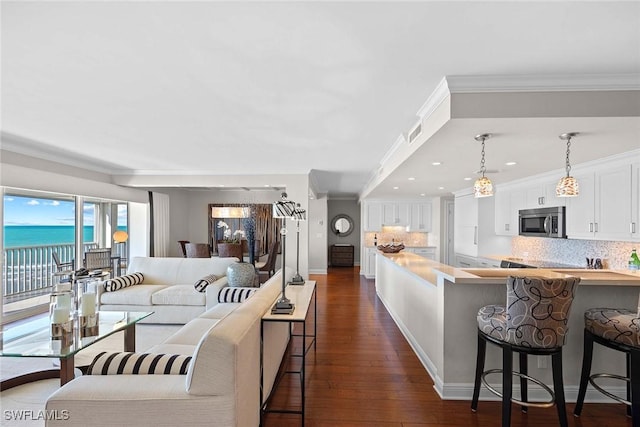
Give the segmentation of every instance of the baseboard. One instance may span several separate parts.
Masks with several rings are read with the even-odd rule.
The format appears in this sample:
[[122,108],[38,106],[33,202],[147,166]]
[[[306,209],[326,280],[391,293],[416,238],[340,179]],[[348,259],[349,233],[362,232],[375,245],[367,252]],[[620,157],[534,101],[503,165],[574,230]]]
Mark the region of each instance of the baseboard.
[[327,269],[309,269],[309,274],[327,275]]

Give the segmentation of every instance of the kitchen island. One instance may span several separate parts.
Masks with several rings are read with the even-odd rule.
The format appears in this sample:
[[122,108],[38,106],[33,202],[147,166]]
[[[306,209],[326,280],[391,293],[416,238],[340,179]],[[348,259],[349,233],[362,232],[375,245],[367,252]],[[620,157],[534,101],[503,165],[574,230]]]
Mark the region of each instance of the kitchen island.
[[[596,307],[617,307],[635,310],[640,288],[640,275],[608,270],[556,269],[459,269],[409,253],[385,254],[378,252],[376,266],[376,292],[434,381],[435,389],[442,399],[470,400],[472,396],[477,344],[477,328],[476,315],[479,308],[489,304],[506,304],[506,280],[509,275],[555,277],[578,276],[582,279],[574,300],[569,320],[569,334],[563,350],[565,395],[568,402],[576,401],[582,358],[583,334],[584,325],[583,314],[586,309]],[[625,375],[625,359],[622,353],[595,346],[592,372],[606,372]],[[529,373],[548,385],[552,384],[550,357],[530,356]],[[495,346],[487,346],[485,369],[501,368],[501,350]],[[589,388],[586,401],[612,402],[601,394]],[[541,388],[530,383],[531,400],[547,398]],[[624,396],[625,390],[624,383],[618,382],[605,387],[612,392]],[[501,390],[500,375],[494,375],[487,378],[497,389]],[[480,397],[485,400],[499,399],[483,388]]]

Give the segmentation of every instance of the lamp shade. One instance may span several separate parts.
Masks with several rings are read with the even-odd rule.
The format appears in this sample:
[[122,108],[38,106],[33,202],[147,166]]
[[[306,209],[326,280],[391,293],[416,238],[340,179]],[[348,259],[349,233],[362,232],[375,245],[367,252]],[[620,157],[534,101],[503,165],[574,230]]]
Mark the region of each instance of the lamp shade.
[[306,221],[306,210],[305,210],[301,208],[299,203],[298,203],[293,213],[292,218],[293,220],[298,221]]
[[561,178],[558,183],[556,187],[556,197],[574,197],[579,195],[579,188],[577,180],[571,176],[566,176]]
[[246,218],[250,217],[250,211],[248,207],[221,207],[216,206],[212,207],[211,218]]
[[286,193],[282,193],[282,199],[273,203],[273,218],[292,218],[296,207],[294,202],[287,200],[287,196]]
[[493,187],[492,183],[488,177],[482,176],[475,181],[474,186],[474,198],[488,197],[493,195]]
[[128,234],[127,232],[122,230],[117,230],[119,231],[114,232],[113,237],[114,242],[119,243],[123,243],[127,241],[128,239]]

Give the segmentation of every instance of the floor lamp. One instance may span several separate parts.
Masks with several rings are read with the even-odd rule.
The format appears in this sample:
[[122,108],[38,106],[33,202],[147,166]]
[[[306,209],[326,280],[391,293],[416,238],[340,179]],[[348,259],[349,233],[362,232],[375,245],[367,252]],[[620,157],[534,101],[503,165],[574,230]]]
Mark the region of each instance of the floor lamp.
[[299,244],[300,228],[300,222],[306,220],[306,210],[302,209],[298,203],[295,210],[294,210],[292,218],[296,223],[297,230],[296,231],[296,242],[297,246],[296,263],[296,273],[295,275],[289,284],[294,285],[304,285],[305,281],[299,273],[299,250],[300,242]]
[[282,279],[282,295],[276,302],[272,308],[271,313],[274,314],[292,314],[294,310],[295,306],[286,296],[286,277],[285,270],[286,248],[286,236],[287,232],[286,227],[286,218],[292,218],[295,208],[295,203],[291,201],[287,200],[287,193],[282,193],[281,200],[273,203],[273,218],[278,218],[282,219],[282,224],[280,232],[281,236],[282,246],[281,273]]

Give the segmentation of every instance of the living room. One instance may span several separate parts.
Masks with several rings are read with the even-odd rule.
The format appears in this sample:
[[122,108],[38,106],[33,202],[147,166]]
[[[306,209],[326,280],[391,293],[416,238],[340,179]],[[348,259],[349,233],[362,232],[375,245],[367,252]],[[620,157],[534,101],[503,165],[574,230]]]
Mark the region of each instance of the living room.
[[[469,189],[483,167],[499,191],[545,173],[556,179],[599,159],[627,155],[630,163],[637,162],[640,73],[639,3],[635,2],[260,2],[33,2],[7,1],[0,6],[2,25],[2,81],[1,184],[4,196],[16,194],[74,199],[81,211],[83,200],[128,205],[128,256],[180,257],[177,241],[207,242],[210,203],[269,204],[278,200],[282,189],[308,213],[300,225],[299,244],[293,231],[286,234],[287,267],[296,269],[295,249],[299,251],[299,273],[325,287],[343,279],[360,298],[379,302],[370,290],[376,266],[368,261],[376,246],[408,238],[408,221],[401,230],[369,228],[366,206],[378,203],[398,206],[430,206],[430,227],[421,226],[415,247],[427,248],[436,260],[453,266],[456,250],[449,240],[455,193]],[[479,240],[490,243],[475,256],[497,253],[522,257],[522,253],[561,255],[582,262],[584,251],[618,251],[610,259],[618,264],[635,240],[568,239],[550,245],[526,244],[517,236],[495,234],[496,201],[484,198],[481,205]],[[353,276],[330,267],[329,250],[333,244],[354,245]],[[332,220],[339,214],[350,215],[357,227],[348,239],[331,230]],[[400,418],[372,419],[351,414],[343,423],[410,422]],[[558,135],[579,131],[570,148]],[[476,136],[488,132],[493,134],[482,148]],[[322,309],[332,313],[332,305],[321,292]],[[158,344],[142,337],[141,349]],[[176,331],[157,332],[159,341]],[[399,331],[392,332],[394,344],[402,340]],[[75,258],[80,260],[81,244],[75,244]],[[361,309],[379,315],[375,306]],[[78,210],[71,222],[80,226]],[[3,323],[12,318],[1,310]],[[421,412],[415,423],[426,423]],[[329,329],[331,318],[321,317]]]

